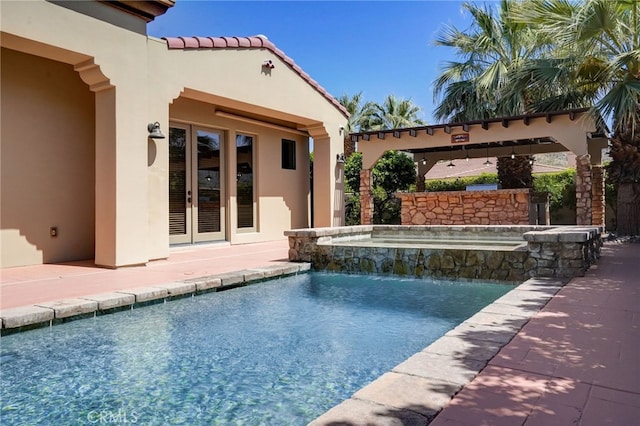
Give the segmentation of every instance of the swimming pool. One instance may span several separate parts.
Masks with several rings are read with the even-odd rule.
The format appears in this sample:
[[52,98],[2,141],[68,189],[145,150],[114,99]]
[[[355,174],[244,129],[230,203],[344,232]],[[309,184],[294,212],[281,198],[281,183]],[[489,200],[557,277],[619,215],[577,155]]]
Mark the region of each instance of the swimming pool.
[[196,297],[2,337],[0,344],[1,392],[0,418],[3,425],[22,424],[102,424],[109,423],[210,425],[214,424],[281,425],[304,425],[419,350],[512,288],[506,285],[316,273],[310,273]]

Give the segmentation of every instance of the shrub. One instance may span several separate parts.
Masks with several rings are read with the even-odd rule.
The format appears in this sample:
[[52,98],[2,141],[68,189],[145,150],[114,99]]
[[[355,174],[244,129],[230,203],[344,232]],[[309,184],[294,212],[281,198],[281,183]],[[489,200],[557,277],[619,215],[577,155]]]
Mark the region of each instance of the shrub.
[[425,182],[425,187],[427,192],[450,191],[464,191],[468,185],[487,184],[494,184],[498,183],[497,173],[483,173],[478,176],[458,178],[453,178],[437,180],[430,180]]
[[569,169],[558,173],[540,174],[534,176],[534,183],[533,187],[536,192],[545,192],[549,193],[550,204],[549,208],[551,212],[557,212],[563,207],[567,207],[574,210],[576,206],[575,177],[576,174],[575,169]]

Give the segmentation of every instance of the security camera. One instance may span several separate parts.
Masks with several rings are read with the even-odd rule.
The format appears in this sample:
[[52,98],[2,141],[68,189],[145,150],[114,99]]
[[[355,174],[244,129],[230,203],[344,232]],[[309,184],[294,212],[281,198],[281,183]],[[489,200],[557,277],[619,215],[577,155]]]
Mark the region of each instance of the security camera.
[[262,65],[265,68],[274,69],[275,67],[275,66],[271,60],[265,60]]

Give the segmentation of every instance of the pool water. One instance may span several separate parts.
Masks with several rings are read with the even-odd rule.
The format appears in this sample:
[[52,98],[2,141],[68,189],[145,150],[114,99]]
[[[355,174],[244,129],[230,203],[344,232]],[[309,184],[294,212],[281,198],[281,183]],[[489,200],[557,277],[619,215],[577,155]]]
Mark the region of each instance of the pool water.
[[1,425],[72,424],[221,425],[304,425],[430,343],[513,287],[499,284],[462,283],[381,277],[310,273],[214,293],[2,337],[0,341],[0,421]]

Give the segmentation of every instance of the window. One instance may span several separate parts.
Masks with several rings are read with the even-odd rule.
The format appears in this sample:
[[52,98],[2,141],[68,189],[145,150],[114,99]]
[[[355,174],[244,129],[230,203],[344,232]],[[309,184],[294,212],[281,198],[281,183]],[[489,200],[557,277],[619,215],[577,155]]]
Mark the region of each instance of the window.
[[292,140],[282,139],[282,168],[285,169],[296,170],[296,156],[295,141]]

